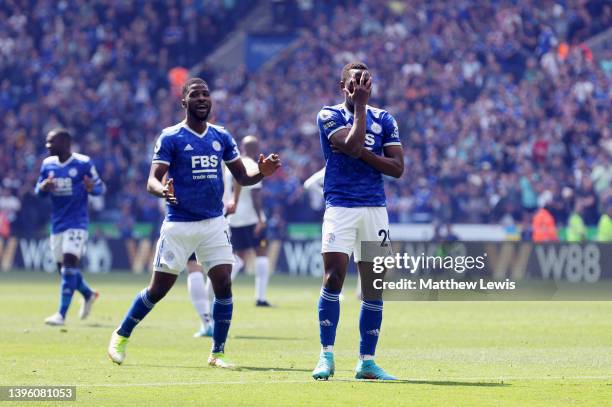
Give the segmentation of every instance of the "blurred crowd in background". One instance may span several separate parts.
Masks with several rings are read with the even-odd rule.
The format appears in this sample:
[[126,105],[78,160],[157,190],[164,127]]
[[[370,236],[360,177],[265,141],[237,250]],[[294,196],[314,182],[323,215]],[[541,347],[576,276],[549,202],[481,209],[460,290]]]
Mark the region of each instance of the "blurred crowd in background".
[[[324,166],[315,116],[323,105],[340,103],[343,99],[338,84],[343,64],[360,59],[369,65],[375,82],[370,104],[387,109],[398,121],[405,154],[406,171],[403,179],[387,181],[388,208],[391,222],[498,223],[530,230],[537,208],[544,208],[558,226],[564,226],[577,213],[585,225],[597,225],[603,215],[612,216],[612,49],[595,56],[584,41],[612,26],[612,5],[604,0],[550,1],[392,1],[388,0],[334,1],[302,0],[290,9],[299,33],[296,42],[258,72],[248,72],[244,65],[219,73],[200,63],[213,91],[213,120],[227,127],[238,141],[249,133],[260,137],[264,151],[280,153],[284,168],[264,183],[265,202],[272,222],[318,222],[321,218],[323,201],[311,199],[301,186],[304,180]],[[109,190],[103,201],[94,202],[93,220],[127,223],[159,221],[158,202],[144,191],[153,145],[162,128],[183,120],[177,92],[170,85],[168,73],[177,66],[192,67],[215,48],[255,2],[234,0],[86,1],[8,0],[0,5],[0,163],[1,182],[0,210],[15,231],[26,232],[44,227],[47,217],[44,208],[48,203],[32,195],[44,149],[44,135],[52,127],[66,126],[74,133],[76,150],[92,157]]]

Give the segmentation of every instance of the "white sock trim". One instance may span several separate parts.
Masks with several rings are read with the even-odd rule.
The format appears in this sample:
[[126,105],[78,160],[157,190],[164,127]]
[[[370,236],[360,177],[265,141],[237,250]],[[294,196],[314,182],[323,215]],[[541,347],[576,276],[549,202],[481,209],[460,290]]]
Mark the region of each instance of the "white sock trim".
[[333,345],[330,345],[326,346],[322,346],[321,348],[321,352],[333,352],[334,345],[333,347]]

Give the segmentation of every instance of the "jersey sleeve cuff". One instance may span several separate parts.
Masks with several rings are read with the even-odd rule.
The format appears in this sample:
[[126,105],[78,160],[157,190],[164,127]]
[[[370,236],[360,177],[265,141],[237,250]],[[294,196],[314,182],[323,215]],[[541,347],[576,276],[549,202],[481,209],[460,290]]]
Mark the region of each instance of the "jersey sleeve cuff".
[[330,139],[332,135],[339,131],[340,130],[347,128],[346,126],[342,126],[340,127],[339,127],[330,132],[327,136],[328,139]]
[[238,160],[239,158],[240,160],[240,155],[237,156],[232,159],[228,160],[224,160],[225,163],[231,163]]
[[169,161],[161,160],[153,160],[152,163],[160,163],[165,164],[169,166],[170,164],[170,162]]
[[401,146],[401,142],[387,142],[389,143],[384,143],[383,146],[384,147],[386,146],[399,145]]

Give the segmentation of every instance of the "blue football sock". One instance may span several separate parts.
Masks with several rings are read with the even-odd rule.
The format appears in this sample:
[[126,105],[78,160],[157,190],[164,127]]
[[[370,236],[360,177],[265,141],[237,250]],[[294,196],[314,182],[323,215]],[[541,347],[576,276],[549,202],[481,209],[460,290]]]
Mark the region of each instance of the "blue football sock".
[[61,288],[61,292],[59,312],[64,318],[67,312],[71,302],[74,292],[77,287],[77,277],[78,269],[65,267],[62,267],[61,272],[62,279]]
[[225,299],[215,298],[212,310],[212,315],[214,323],[213,336],[213,342],[212,353],[224,352],[224,347],[227,337],[231,322],[233,309],[233,301],[231,297]]
[[86,283],[80,270],[76,270],[78,271],[77,276],[77,290],[82,294],[85,299],[85,300],[89,300],[93,292],[90,287]]
[[126,315],[117,332],[120,336],[129,337],[136,325],[151,311],[155,304],[148,295],[148,291],[146,288],[136,295],[131,307]]
[[340,309],[339,299],[340,291],[335,291],[329,290],[324,287],[321,290],[320,298],[318,304],[318,312],[320,328],[320,339],[322,347],[326,347],[333,346],[335,342],[336,331],[339,319]]
[[367,301],[363,300],[362,304],[359,323],[359,328],[361,337],[360,344],[360,356],[369,355],[374,357],[382,320],[383,301]]

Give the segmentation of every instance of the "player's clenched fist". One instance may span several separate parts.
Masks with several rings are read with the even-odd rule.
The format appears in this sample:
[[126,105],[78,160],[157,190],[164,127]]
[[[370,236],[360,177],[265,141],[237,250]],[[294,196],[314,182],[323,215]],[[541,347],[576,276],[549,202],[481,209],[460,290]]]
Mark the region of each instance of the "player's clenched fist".
[[170,203],[171,204],[178,204],[178,200],[175,196],[173,184],[173,179],[167,179],[162,190],[162,194],[166,201]]
[[265,176],[270,176],[282,165],[279,156],[276,154],[271,154],[265,158],[263,154],[260,154],[258,162],[259,172]]

